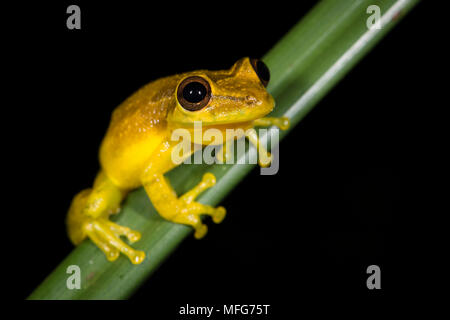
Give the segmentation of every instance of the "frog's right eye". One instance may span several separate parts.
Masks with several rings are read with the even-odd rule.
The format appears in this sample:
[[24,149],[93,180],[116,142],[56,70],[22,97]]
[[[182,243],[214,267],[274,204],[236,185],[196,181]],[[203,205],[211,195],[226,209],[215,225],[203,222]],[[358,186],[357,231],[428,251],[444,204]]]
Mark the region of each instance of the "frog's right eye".
[[207,80],[199,76],[193,76],[185,79],[179,84],[177,91],[177,97],[178,101],[183,108],[189,111],[196,111],[201,109],[208,105],[210,101],[211,97],[211,88]]

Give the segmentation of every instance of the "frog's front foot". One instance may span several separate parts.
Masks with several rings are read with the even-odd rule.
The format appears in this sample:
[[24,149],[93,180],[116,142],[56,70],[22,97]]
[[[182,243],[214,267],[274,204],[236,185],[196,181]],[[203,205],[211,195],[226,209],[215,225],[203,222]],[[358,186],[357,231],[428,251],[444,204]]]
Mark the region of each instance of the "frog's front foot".
[[157,209],[160,215],[164,218],[175,223],[183,224],[192,226],[195,230],[194,237],[199,239],[205,236],[207,232],[207,227],[202,221],[200,215],[209,215],[215,223],[220,223],[226,217],[226,210],[222,207],[215,208],[211,206],[199,203],[194,201],[203,191],[215,185],[216,181],[214,175],[210,173],[205,173],[201,182],[192,189],[177,199],[174,191],[170,188],[166,179],[161,175],[156,178],[151,182],[144,185],[154,205]]
[[[252,128],[247,130],[245,134],[250,143],[252,143],[256,148],[258,152],[258,162],[261,167],[268,167],[272,161],[272,157],[271,153],[266,150],[264,146],[261,145],[256,129]],[[276,118],[272,117],[264,117],[266,118],[261,118],[254,121],[254,126],[269,126],[273,125],[277,127],[282,130],[286,130],[290,127],[290,122],[289,118],[285,117]]]
[[214,186],[216,182],[215,176],[210,173],[205,173],[201,182],[192,189],[179,198],[181,205],[179,212],[174,218],[175,223],[191,224],[195,230],[194,236],[197,240],[203,238],[207,232],[207,226],[203,224],[200,218],[200,214],[206,214],[211,216],[214,223],[221,223],[226,215],[226,211],[224,207],[219,207],[215,208],[210,206],[199,203],[194,201],[203,191]]
[[113,261],[117,259],[121,253],[125,254],[133,264],[139,264],[145,259],[145,253],[132,248],[119,237],[124,236],[128,239],[131,244],[139,240],[141,236],[139,232],[117,224],[108,220],[108,216],[102,215],[96,218],[85,214],[85,209],[91,192],[90,188],[79,193],[72,202],[67,218],[67,225],[69,237],[76,246],[83,241],[88,236],[104,253],[109,261]]

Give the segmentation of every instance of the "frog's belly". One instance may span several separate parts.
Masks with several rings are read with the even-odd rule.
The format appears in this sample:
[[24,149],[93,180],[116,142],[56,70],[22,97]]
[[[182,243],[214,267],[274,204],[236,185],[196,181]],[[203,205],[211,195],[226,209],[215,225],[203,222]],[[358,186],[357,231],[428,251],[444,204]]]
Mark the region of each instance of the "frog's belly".
[[152,135],[144,139],[127,143],[127,141],[114,141],[114,139],[105,138],[100,149],[100,162],[102,169],[108,177],[112,180],[114,184],[123,189],[134,189],[141,186],[141,176],[145,169],[149,166],[150,162],[151,156],[163,140],[163,137],[158,135]]

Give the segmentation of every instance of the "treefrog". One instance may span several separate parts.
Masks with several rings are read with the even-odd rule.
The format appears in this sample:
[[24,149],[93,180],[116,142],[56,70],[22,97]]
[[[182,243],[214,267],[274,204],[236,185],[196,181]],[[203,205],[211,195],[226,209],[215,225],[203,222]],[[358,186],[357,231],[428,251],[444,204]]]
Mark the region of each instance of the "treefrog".
[[[88,237],[103,251],[109,261],[115,261],[121,253],[127,256],[133,264],[139,264],[145,259],[145,252],[134,249],[122,240],[121,236],[126,237],[131,244],[139,240],[141,236],[139,232],[117,224],[109,220],[110,215],[119,211],[122,200],[133,189],[143,186],[149,198],[160,215],[168,221],[193,226],[195,238],[200,239],[207,233],[207,227],[202,221],[199,215],[209,215],[215,223],[220,223],[226,215],[226,210],[222,207],[215,208],[195,201],[199,194],[216,183],[214,175],[206,173],[199,184],[183,195],[178,197],[164,174],[176,166],[171,157],[175,144],[171,139],[171,133],[178,128],[184,128],[193,133],[193,123],[200,120],[204,128],[214,128],[224,131],[229,128],[242,128],[250,142],[258,146],[258,137],[253,127],[274,125],[286,130],[290,123],[286,117],[278,118],[263,117],[274,109],[274,99],[266,90],[270,75],[268,68],[262,61],[246,57],[239,60],[228,70],[216,71],[201,70],[174,75],[156,80],[144,86],[128,98],[113,111],[109,127],[100,147],[99,156],[101,168],[91,188],[79,192],[73,199],[69,208],[66,221],[69,238],[76,246]],[[190,143],[196,144],[192,133]]]

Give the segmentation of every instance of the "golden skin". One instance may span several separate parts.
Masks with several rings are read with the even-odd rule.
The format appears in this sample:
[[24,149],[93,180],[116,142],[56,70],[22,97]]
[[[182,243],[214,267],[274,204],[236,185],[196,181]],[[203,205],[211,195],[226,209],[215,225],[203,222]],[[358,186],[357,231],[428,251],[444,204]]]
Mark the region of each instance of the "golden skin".
[[[215,178],[211,173],[205,174],[201,182],[181,197],[177,196],[164,174],[176,166],[172,160],[171,153],[177,142],[170,140],[173,130],[183,128],[191,131],[191,143],[195,143],[193,132],[194,121],[201,121],[204,129],[215,128],[222,131],[225,138],[225,129],[236,128],[248,129],[246,136],[256,146],[259,142],[253,127],[275,125],[285,130],[288,126],[288,118],[262,118],[274,108],[274,100],[263,85],[251,63],[249,58],[243,58],[236,62],[231,69],[220,71],[194,71],[163,78],[152,82],[143,87],[127,99],[113,112],[110,125],[101,145],[99,154],[101,169],[94,182],[93,187],[82,191],[75,196],[67,215],[68,235],[75,246],[88,237],[104,252],[108,260],[113,261],[122,253],[126,255],[134,265],[141,263],[145,257],[145,253],[134,249],[121,240],[119,236],[126,236],[131,244],[141,238],[139,232],[109,221],[109,216],[119,211],[120,204],[128,192],[143,185],[152,203],[162,217],[173,222],[192,226],[195,230],[194,236],[199,239],[207,233],[207,226],[203,224],[200,215],[210,215],[215,223],[220,223],[226,215],[226,210],[222,207],[215,208],[194,201],[199,194],[216,183]],[[205,107],[197,111],[186,110],[177,99],[177,88],[183,80],[192,76],[200,76],[208,82],[211,88],[211,98]]]

